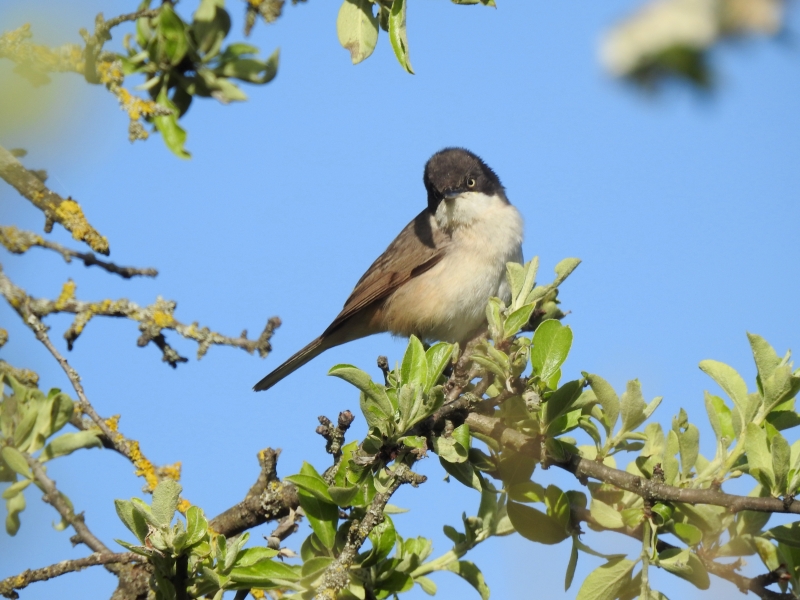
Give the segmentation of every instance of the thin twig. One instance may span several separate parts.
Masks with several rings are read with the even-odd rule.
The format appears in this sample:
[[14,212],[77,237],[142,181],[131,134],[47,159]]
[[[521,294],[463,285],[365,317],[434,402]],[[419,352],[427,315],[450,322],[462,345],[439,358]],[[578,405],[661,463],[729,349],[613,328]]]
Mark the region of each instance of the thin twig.
[[137,276],[154,277],[158,275],[158,270],[151,268],[121,267],[113,263],[98,259],[93,252],[80,252],[45,239],[36,233],[18,230],[15,226],[0,226],[0,243],[13,253],[22,255],[32,247],[36,246],[52,250],[60,254],[68,264],[74,258],[78,258],[88,267],[94,265],[127,279]]
[[13,599],[20,598],[15,590],[20,590],[35,582],[44,581],[69,573],[79,571],[87,567],[101,565],[127,563],[144,560],[133,552],[117,553],[103,552],[93,554],[83,558],[63,561],[46,567],[32,570],[27,570],[15,576],[0,581],[0,595]]
[[212,345],[222,345],[240,348],[251,354],[257,351],[261,357],[267,356],[272,349],[270,341],[276,328],[280,326],[280,320],[276,317],[270,318],[260,336],[254,340],[248,339],[246,329],[236,338],[223,335],[194,323],[188,325],[178,321],[174,315],[177,304],[159,297],[153,304],[143,307],[126,299],[90,302],[75,299],[75,285],[71,280],[65,284],[59,297],[55,300],[33,298],[9,279],[0,269],[0,292],[24,320],[29,314],[41,319],[51,314],[66,313],[75,315],[75,319],[64,335],[70,349],[89,321],[96,316],[125,318],[138,322],[141,334],[137,342],[140,347],[152,342],[161,349],[164,361],[174,367],[180,362],[187,362],[166,341],[163,330],[172,330],[184,337],[196,341],[198,345],[197,358],[201,358]]
[[70,505],[57,489],[54,481],[47,476],[41,463],[26,453],[22,453],[31,469],[37,485],[44,493],[43,500],[55,508],[65,521],[71,525],[76,532],[82,542],[95,552],[104,553],[111,553],[110,549],[90,531],[86,525],[82,514],[76,514]]

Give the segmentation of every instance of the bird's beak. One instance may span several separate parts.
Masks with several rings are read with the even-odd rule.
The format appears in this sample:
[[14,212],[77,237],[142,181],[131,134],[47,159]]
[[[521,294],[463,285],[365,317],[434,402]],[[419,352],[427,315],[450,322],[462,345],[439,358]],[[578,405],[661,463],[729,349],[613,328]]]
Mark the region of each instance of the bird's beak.
[[463,190],[459,189],[448,189],[443,193],[443,197],[447,200],[452,200],[456,198],[461,194]]

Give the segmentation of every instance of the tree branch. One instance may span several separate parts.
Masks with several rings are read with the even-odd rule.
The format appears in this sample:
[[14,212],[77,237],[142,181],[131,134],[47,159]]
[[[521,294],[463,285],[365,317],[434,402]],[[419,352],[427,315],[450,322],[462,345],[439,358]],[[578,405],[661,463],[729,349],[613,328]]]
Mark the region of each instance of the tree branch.
[[79,571],[90,566],[125,563],[139,561],[143,558],[131,552],[119,553],[103,552],[105,553],[96,553],[80,559],[67,560],[42,568],[24,571],[18,575],[0,581],[0,595],[15,600],[20,597],[15,590],[20,590],[35,582],[44,581],[69,573]]
[[[74,239],[87,243],[94,251],[104,255],[109,255],[108,240],[97,232],[87,221],[79,204],[70,198],[65,199],[50,190],[38,176],[24,167],[8,150],[0,146],[0,177],[8,183],[44,213],[46,219],[45,226],[45,231],[49,233],[52,229],[53,222],[57,222],[70,232]],[[0,57],[3,52],[0,48]]]
[[348,532],[347,542],[339,555],[326,569],[322,576],[322,582],[315,595],[313,600],[335,600],[339,591],[345,588],[349,581],[349,570],[359,551],[371,531],[383,521],[383,512],[389,500],[393,494],[402,484],[409,483],[415,487],[426,481],[426,477],[412,472],[409,466],[399,461],[395,466],[386,492],[377,492],[361,521],[354,519]]
[[54,481],[48,477],[41,463],[26,453],[22,453],[30,467],[37,485],[44,493],[43,500],[55,508],[65,521],[71,525],[82,542],[95,552],[108,554],[112,552],[86,526],[82,513],[77,515],[71,506],[57,489]]
[[288,482],[281,482],[277,475],[277,460],[281,451],[268,448],[260,451],[257,456],[261,469],[258,479],[250,489],[243,500],[209,521],[210,529],[227,537],[239,534],[249,529],[266,522],[285,518],[299,509],[299,501],[295,486]]
[[36,246],[53,250],[61,255],[68,264],[74,257],[83,261],[84,265],[88,267],[94,265],[98,266],[111,273],[117,274],[126,279],[137,276],[154,277],[158,275],[158,271],[153,268],[120,267],[113,263],[98,259],[94,253],[90,252],[83,253],[65,247],[57,243],[46,240],[39,235],[28,231],[21,231],[13,226],[0,226],[0,243],[9,251],[16,254],[22,254],[26,252],[32,247]]
[[200,328],[196,322],[188,325],[175,320],[174,314],[177,304],[159,297],[152,305],[142,307],[126,299],[113,301],[109,299],[93,302],[77,300],[74,296],[76,286],[71,280],[65,284],[59,297],[55,300],[32,298],[5,275],[0,267],[0,292],[23,319],[28,319],[30,314],[39,319],[51,314],[67,313],[76,315],[74,321],[64,334],[70,349],[89,321],[96,316],[125,318],[138,322],[141,333],[137,343],[140,347],[152,342],[162,350],[163,360],[175,368],[179,362],[187,362],[166,341],[163,330],[172,330],[186,338],[194,340],[198,344],[197,357],[201,359],[212,345],[223,345],[240,348],[251,354],[257,351],[262,358],[268,355],[271,350],[270,340],[281,321],[276,317],[270,318],[258,339],[248,340],[246,329],[238,338],[228,337],[212,331],[206,327]]
[[[561,460],[549,454],[546,458],[547,463],[570,472],[582,482],[587,476],[612,485],[620,489],[631,492],[653,502],[659,501],[714,505],[728,508],[732,513],[746,510],[762,512],[800,514],[800,502],[794,501],[787,503],[782,499],[769,497],[754,497],[729,494],[713,489],[702,489],[682,488],[637,476],[621,470],[609,467],[599,462],[574,455],[565,460]],[[539,448],[535,439],[505,425],[500,419],[471,412],[464,421],[469,425],[471,430],[495,438],[502,444],[519,452],[523,452],[538,456]]]

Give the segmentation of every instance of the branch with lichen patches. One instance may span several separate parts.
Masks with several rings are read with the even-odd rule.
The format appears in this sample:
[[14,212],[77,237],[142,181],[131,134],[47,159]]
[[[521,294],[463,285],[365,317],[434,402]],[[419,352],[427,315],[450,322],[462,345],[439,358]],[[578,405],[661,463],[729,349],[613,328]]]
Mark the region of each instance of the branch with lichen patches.
[[138,345],[143,347],[152,342],[161,349],[164,361],[174,368],[178,363],[188,361],[166,342],[163,331],[171,330],[198,343],[197,358],[201,359],[212,345],[222,345],[240,348],[251,354],[257,351],[263,359],[271,350],[270,341],[275,329],[281,324],[277,317],[270,318],[258,339],[248,339],[246,330],[237,338],[229,337],[212,331],[206,327],[199,327],[196,322],[188,325],[179,322],[174,318],[175,302],[158,297],[152,305],[142,307],[126,299],[113,301],[108,299],[97,302],[88,302],[75,299],[75,284],[71,280],[64,284],[60,296],[55,300],[32,298],[10,280],[0,269],[0,292],[24,320],[31,314],[40,320],[50,314],[63,313],[75,314],[75,319],[64,334],[69,350],[88,323],[94,316],[125,318],[138,322],[141,334],[137,341]]
[[43,180],[33,172],[25,168],[11,152],[0,146],[0,177],[13,187],[23,196],[29,200],[44,213],[46,219],[45,224],[45,230],[48,234],[56,221],[71,233],[74,239],[87,243],[92,250],[104,255],[109,255],[109,247],[107,239],[96,231],[87,221],[79,204],[74,200],[70,198],[65,199],[48,189]]
[[[118,418],[102,419],[87,398],[78,373],[55,347],[47,333],[47,328],[26,303],[22,302],[16,308],[23,321],[33,332],[36,337],[48,350],[65,372],[79,399],[78,410],[89,417],[91,421],[102,433],[104,446],[112,448],[130,460],[136,468],[136,475],[144,478],[147,483],[146,491],[153,491],[161,477],[170,477],[177,480],[180,474],[178,463],[170,468],[157,469],[141,452],[138,441],[126,438],[117,430]],[[93,426],[77,416],[69,421],[81,430],[88,429]],[[0,288],[2,288],[4,276],[0,268]]]
[[78,258],[87,266],[97,266],[111,273],[117,274],[126,279],[137,276],[154,277],[158,275],[158,270],[151,268],[121,267],[113,263],[98,259],[93,252],[80,252],[45,239],[41,236],[32,232],[19,230],[14,226],[0,226],[0,243],[9,251],[15,254],[23,254],[33,247],[40,247],[52,250],[60,254],[67,263],[71,263],[73,258]]
[[383,514],[388,501],[401,485],[408,483],[415,487],[425,482],[427,478],[411,471],[410,466],[402,462],[397,462],[391,473],[391,478],[385,492],[377,492],[361,520],[353,520],[347,535],[347,540],[340,554],[326,569],[322,576],[322,582],[314,596],[314,600],[335,600],[339,591],[345,588],[349,582],[349,570],[359,551],[371,531],[383,521]]
[[137,562],[142,561],[142,557],[131,552],[117,553],[94,553],[84,558],[67,560],[42,568],[24,571],[18,575],[0,581],[0,595],[16,600],[19,596],[15,591],[23,589],[32,583],[48,580],[69,573],[79,571],[91,566]]
[[35,85],[41,85],[50,82],[47,72],[70,72],[83,73],[84,67],[83,51],[78,44],[65,44],[55,48],[34,44],[30,40],[32,36],[30,24],[26,24],[18,28],[0,35],[0,58],[6,58],[17,64],[15,72],[25,77]]

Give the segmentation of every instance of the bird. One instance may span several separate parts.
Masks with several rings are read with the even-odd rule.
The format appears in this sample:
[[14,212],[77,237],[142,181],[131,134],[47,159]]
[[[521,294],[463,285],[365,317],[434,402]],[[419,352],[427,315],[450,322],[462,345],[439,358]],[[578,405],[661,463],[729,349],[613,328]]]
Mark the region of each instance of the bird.
[[490,297],[496,296],[508,302],[512,293],[505,277],[507,262],[522,263],[523,220],[521,214],[509,201],[499,177],[479,156],[464,148],[448,147],[433,154],[424,167],[423,181],[427,194],[427,205],[396,237],[360,278],[341,311],[323,333],[255,384],[254,391],[266,390],[328,349],[361,338],[382,332],[404,337],[417,336],[420,340],[466,343],[486,327],[486,306]]

